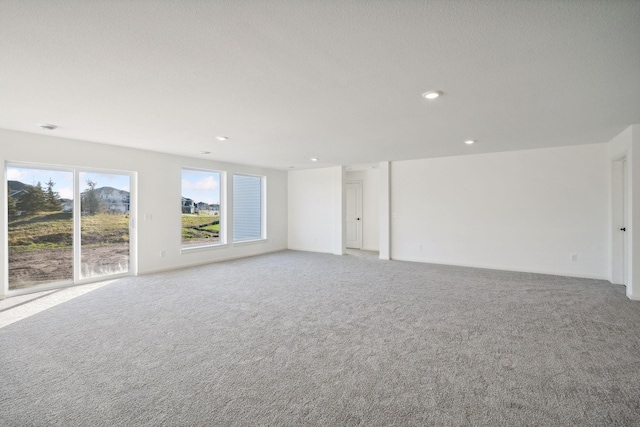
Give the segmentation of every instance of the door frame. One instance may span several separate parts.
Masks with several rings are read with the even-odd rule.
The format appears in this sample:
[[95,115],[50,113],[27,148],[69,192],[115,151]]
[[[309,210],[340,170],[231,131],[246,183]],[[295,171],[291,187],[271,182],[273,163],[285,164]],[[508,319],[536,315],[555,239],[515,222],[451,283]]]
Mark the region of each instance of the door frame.
[[[74,170],[74,285],[79,285],[137,275],[137,229],[136,225],[137,211],[137,184],[135,172],[101,168],[77,167]],[[81,173],[97,173],[128,176],[130,185],[129,224],[129,271],[121,273],[112,274],[81,279],[81,212],[80,185],[79,178]]]
[[[4,179],[2,185],[7,185],[7,171],[8,167],[52,170],[72,173],[74,185],[73,193],[74,197],[73,222],[73,279],[40,284],[21,289],[9,290],[8,213],[6,209],[8,201],[8,192],[5,190],[4,205],[4,214],[2,220],[5,226],[5,232],[1,239],[4,247],[4,262],[6,267],[4,271],[3,289],[0,289],[0,299],[3,298],[69,287],[108,280],[137,275],[138,269],[137,242],[138,238],[137,227],[137,172],[112,169],[39,163],[38,162],[6,161],[4,165],[3,175]],[[127,272],[82,279],[80,279],[80,227],[81,207],[79,177],[81,172],[124,175],[129,177],[130,181],[129,248],[129,271]]]
[[[358,239],[359,247],[351,246],[347,246],[347,248],[354,249],[358,249],[362,250],[363,244],[363,180],[351,180],[346,182],[345,191],[350,184],[355,184],[359,186],[358,188],[356,204],[357,204],[356,211],[359,215],[360,219],[356,221],[357,232],[359,237]],[[346,217],[349,208],[345,205],[345,225],[348,221]],[[344,203],[348,204],[348,200]]]
[[611,164],[611,201],[612,205],[611,216],[611,283],[618,284],[628,285],[628,279],[630,276],[630,240],[628,237],[628,231],[621,231],[621,228],[628,228],[628,221],[630,217],[630,202],[629,171],[626,153],[619,157],[612,159]]

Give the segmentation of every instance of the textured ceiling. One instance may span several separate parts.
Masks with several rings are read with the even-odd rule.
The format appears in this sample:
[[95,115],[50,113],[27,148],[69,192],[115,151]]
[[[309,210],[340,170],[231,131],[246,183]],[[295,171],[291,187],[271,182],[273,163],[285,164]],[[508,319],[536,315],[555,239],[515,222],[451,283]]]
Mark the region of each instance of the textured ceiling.
[[[640,1],[515,1],[300,1],[194,1],[0,0],[0,128],[45,134],[37,124],[53,123],[59,126],[51,135],[275,168],[301,168],[606,142],[630,124],[640,123]],[[430,102],[419,96],[427,89],[443,90],[445,96]],[[468,137],[480,141],[471,147],[462,142]],[[228,135],[229,141],[217,142],[216,135]]]

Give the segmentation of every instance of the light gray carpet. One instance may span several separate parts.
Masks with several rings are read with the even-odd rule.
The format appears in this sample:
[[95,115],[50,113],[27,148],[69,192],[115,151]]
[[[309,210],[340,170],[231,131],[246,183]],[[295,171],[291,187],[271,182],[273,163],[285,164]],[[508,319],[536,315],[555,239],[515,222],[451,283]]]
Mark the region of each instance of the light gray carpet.
[[288,251],[161,274],[123,279],[0,330],[0,426],[124,426],[195,425],[373,426],[390,425],[567,426],[640,425],[640,303],[627,300],[623,288],[603,281],[379,260],[369,256],[338,256]]

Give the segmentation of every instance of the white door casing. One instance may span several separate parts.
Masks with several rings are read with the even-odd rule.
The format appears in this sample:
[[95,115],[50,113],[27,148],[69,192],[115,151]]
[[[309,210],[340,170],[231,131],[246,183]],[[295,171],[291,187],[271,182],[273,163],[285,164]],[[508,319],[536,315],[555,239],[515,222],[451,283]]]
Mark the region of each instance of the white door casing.
[[628,250],[627,215],[628,204],[627,200],[628,192],[627,180],[626,159],[623,158],[612,162],[612,223],[612,271],[611,282],[617,284],[627,284],[628,262],[629,248]]
[[362,249],[362,181],[355,181],[346,183],[346,244],[347,248]]

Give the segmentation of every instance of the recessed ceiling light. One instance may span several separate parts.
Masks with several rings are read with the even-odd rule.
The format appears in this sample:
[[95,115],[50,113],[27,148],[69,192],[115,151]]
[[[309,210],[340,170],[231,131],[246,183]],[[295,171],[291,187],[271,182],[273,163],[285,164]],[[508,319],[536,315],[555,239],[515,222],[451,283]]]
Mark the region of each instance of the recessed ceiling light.
[[318,158],[311,158],[309,159],[313,162],[317,162],[318,160]]
[[464,143],[468,145],[471,145],[475,143],[476,141],[477,140],[473,140],[469,139],[470,140],[465,140]]
[[216,139],[220,141],[224,141],[228,140],[228,137],[224,136],[216,136]]
[[53,124],[41,124],[40,127],[41,128],[45,130],[54,130],[58,128],[58,126]]
[[431,100],[435,99],[439,97],[443,94],[443,92],[434,90],[430,90],[423,93],[422,96],[427,99]]
[[208,151],[200,151],[200,154],[207,155],[205,154],[209,154],[212,152]]

